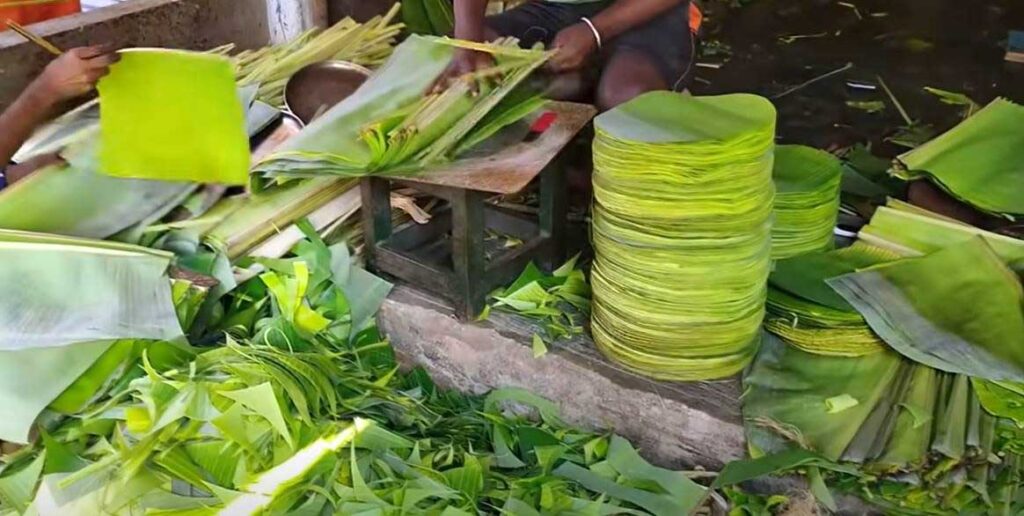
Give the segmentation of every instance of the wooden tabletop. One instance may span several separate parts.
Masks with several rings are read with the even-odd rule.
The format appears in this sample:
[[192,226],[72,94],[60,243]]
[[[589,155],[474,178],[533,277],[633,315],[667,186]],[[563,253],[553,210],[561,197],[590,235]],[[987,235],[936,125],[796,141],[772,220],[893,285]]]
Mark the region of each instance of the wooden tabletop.
[[[596,110],[592,105],[564,102],[550,102],[543,108],[536,111],[518,131],[514,128],[506,131],[504,143],[501,133],[480,146],[494,150],[482,149],[454,162],[428,168],[410,176],[383,176],[394,179],[400,179],[414,187],[416,183],[503,194],[517,193],[529,184],[590,121],[596,114]],[[557,115],[549,128],[532,141],[523,141],[530,123],[549,112]]]

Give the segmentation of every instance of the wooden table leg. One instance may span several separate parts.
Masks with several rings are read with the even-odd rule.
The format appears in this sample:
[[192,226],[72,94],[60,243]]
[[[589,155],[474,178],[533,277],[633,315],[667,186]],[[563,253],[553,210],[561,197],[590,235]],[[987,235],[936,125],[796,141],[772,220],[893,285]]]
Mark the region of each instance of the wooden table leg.
[[372,269],[376,269],[376,252],[378,245],[390,238],[392,234],[390,193],[390,184],[387,180],[375,177],[364,177],[360,183],[362,204],[361,208],[363,223],[365,250],[367,265]]
[[541,236],[547,240],[539,260],[542,267],[550,271],[560,266],[566,258],[567,238],[568,193],[565,172],[560,165],[560,160],[555,160],[542,171],[540,185],[540,207],[539,220]]
[[452,256],[456,294],[453,298],[457,314],[460,319],[467,320],[474,318],[482,311],[486,300],[484,241],[485,228],[484,207],[485,194],[479,192],[459,189],[453,190],[450,199],[452,206]]

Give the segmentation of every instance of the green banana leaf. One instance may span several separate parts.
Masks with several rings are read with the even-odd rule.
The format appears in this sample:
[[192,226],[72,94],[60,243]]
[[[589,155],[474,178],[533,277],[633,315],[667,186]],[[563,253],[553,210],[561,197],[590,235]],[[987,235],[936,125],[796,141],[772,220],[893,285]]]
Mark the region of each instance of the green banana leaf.
[[[488,45],[413,35],[396,48],[391,58],[352,95],[334,107],[254,167],[253,189],[258,192],[276,183],[285,182],[290,178],[327,174],[357,176],[382,170],[397,171],[414,171],[424,165],[448,159],[461,142],[522,80],[548,58],[544,51],[519,49],[510,42]],[[480,72],[482,80],[503,71],[497,86],[472,97],[464,80],[440,93],[424,94],[447,65],[457,47],[465,47],[494,54],[498,65],[494,70]]]
[[608,357],[630,369],[659,379],[684,380],[712,379],[736,374],[748,363],[756,347],[764,310],[767,277],[770,267],[770,217],[774,190],[771,180],[775,111],[767,100],[751,95],[690,97],[667,92],[651,92],[600,116],[596,119],[593,239],[596,256],[592,271],[593,301],[592,330],[596,344]]
[[[125,357],[111,355],[104,366],[92,374],[87,374],[113,347],[122,348],[114,339],[136,339],[175,340],[183,336],[172,301],[169,278],[165,275],[171,256],[143,248],[30,233],[0,231],[0,258],[5,265],[0,289],[4,304],[0,337],[0,403],[9,409],[0,424],[0,440],[28,443],[30,429],[41,411],[62,396],[62,408],[75,408],[98,390],[86,384],[104,381]],[[64,392],[81,377],[89,377],[73,394]]]
[[412,34],[418,34],[422,35],[435,34],[427,13],[424,0],[401,0],[401,9],[402,21],[407,31]]
[[945,248],[922,258],[912,258],[828,280],[829,284],[863,315],[873,330],[898,352],[915,361],[943,371],[991,380],[1024,381],[1024,292],[1016,275],[1006,267],[988,244],[978,236],[962,243]]
[[107,351],[112,344],[111,340],[78,343],[60,347],[33,348],[9,351],[0,351],[0,401],[4,407],[4,416],[0,421],[0,440],[18,443],[29,443],[30,432],[39,414]]
[[958,198],[982,210],[1011,217],[1024,215],[1024,168],[1021,164],[1024,159],[1024,108],[1000,97],[949,131],[898,158],[902,166],[896,174],[906,179],[928,178]]
[[67,345],[71,343],[126,338],[174,340],[183,336],[173,305],[167,271],[171,255],[140,247],[0,229],[0,260],[5,264],[0,273],[0,349],[5,351]]
[[779,452],[792,447],[800,447],[814,451],[833,461],[838,461],[856,436],[859,429],[896,378],[901,362],[900,356],[890,351],[875,353],[856,358],[837,357],[807,353],[784,343],[770,333],[762,339],[762,347],[755,362],[744,380],[743,413],[751,455],[755,457]]
[[772,233],[773,259],[780,259],[831,247],[833,240],[833,230],[838,214],[840,186],[842,175],[842,166],[838,158],[826,152],[808,147],[795,145],[781,145],[776,147],[773,179],[776,189]]
[[118,177],[231,184],[247,184],[250,157],[245,118],[238,96],[232,63],[224,57],[211,54],[162,49],[132,49],[121,51],[121,59],[97,85],[102,107],[100,122],[102,145],[99,152],[102,173]]

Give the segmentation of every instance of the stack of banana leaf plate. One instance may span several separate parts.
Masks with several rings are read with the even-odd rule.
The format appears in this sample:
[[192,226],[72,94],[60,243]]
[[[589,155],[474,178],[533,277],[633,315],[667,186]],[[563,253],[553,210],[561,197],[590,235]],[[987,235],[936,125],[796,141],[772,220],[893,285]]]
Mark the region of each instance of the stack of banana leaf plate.
[[1024,216],[1024,130],[1024,107],[1003,99],[997,99],[949,131],[929,142],[899,157],[896,175],[909,180],[928,179],[957,198],[983,211],[1012,219]]
[[770,220],[774,190],[771,179],[774,146],[775,110],[767,100],[753,95],[694,97],[654,91],[598,117],[594,145],[594,214],[592,234],[596,255],[592,276],[594,297],[592,329],[595,342],[605,354],[627,368],[655,378],[686,381],[719,378],[735,374],[749,362],[755,350],[764,313],[767,277],[770,269]]
[[783,145],[776,148],[773,175],[777,193],[774,208],[775,219],[772,228],[772,255],[775,260],[828,248],[833,242],[832,235],[838,213],[842,167],[838,158],[824,151],[800,145]]
[[811,353],[839,356],[860,356],[885,350],[884,342],[870,329],[862,316],[847,302],[825,283],[828,279],[899,258],[899,254],[858,242],[853,246],[835,251],[812,253],[778,261],[770,277],[765,328],[791,345]]

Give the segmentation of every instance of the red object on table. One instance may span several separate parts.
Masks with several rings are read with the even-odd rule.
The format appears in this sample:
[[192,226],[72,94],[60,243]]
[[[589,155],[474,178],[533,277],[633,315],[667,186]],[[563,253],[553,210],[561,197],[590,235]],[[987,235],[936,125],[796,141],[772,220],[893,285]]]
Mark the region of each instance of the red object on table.
[[0,30],[6,30],[8,18],[21,25],[26,25],[81,12],[80,0],[61,0],[23,5],[7,5],[23,3],[23,0],[0,0]]

